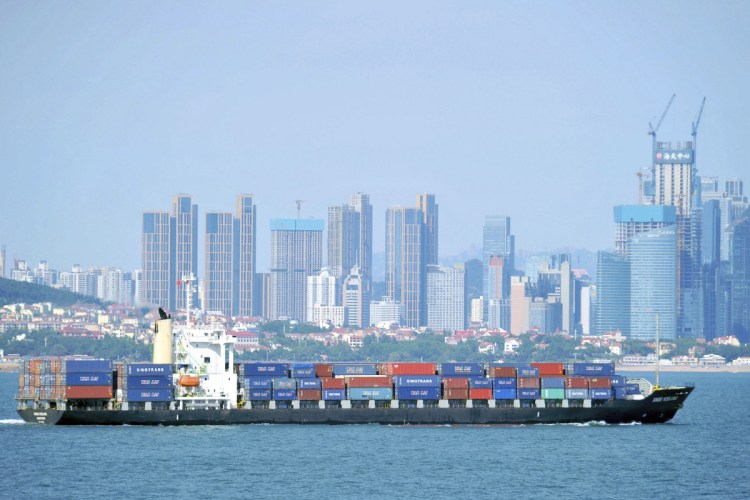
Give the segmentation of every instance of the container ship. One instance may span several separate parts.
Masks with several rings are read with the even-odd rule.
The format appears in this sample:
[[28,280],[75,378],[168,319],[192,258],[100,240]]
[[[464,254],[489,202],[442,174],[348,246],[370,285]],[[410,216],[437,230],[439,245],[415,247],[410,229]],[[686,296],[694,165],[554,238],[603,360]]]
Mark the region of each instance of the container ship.
[[26,360],[19,378],[18,413],[26,422],[55,425],[205,425],[261,423],[294,424],[480,425],[578,423],[663,423],[672,419],[694,387],[658,387],[643,379],[628,378],[615,374],[614,363],[532,363],[528,364],[480,363],[288,363],[272,362],[234,363],[235,338],[227,334],[222,325],[192,325],[189,316],[185,325],[177,325],[161,310],[162,318],[156,322],[152,363],[120,363],[107,360],[48,358]]

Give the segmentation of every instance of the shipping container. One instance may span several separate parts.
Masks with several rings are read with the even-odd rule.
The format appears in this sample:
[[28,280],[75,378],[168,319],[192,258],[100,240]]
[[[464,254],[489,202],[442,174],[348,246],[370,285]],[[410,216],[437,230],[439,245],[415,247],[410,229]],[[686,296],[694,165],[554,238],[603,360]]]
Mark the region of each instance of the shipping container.
[[[91,373],[95,373],[112,372],[112,364],[111,360],[65,360],[64,371],[68,373],[74,372]],[[42,364],[37,364],[37,370],[41,370]]]
[[441,377],[434,375],[397,375],[393,377],[393,382],[396,387],[441,387]]
[[366,388],[350,387],[348,390],[348,395],[350,400],[391,400],[393,396],[393,392],[390,387]]
[[381,375],[435,375],[437,371],[437,366],[433,363],[384,363],[379,366],[379,371]]
[[612,389],[594,388],[589,391],[591,399],[603,400],[607,400],[611,399],[612,395]]
[[469,380],[469,385],[470,389],[492,389],[493,385],[493,380],[488,378],[475,378]]
[[244,387],[252,389],[273,389],[273,380],[268,377],[246,377],[240,379],[241,383]]
[[279,401],[289,401],[297,399],[297,391],[288,389],[273,389],[273,399]]
[[594,377],[589,379],[589,388],[602,388],[607,389],[611,387],[611,379],[607,377]]
[[127,364],[127,375],[132,376],[155,376],[153,375],[162,376],[171,375],[173,372],[173,366],[169,364]]
[[334,376],[343,376],[350,375],[354,376],[361,375],[377,375],[377,364],[334,364],[332,371]]
[[[517,378],[510,378],[504,377],[502,378],[495,378],[493,384],[493,389],[511,389],[515,390],[517,387]],[[516,399],[515,398],[510,399]]]
[[373,376],[369,377],[365,376],[352,376],[350,377],[346,377],[346,383],[349,388],[389,388],[393,386],[393,379],[389,376]]
[[517,380],[517,389],[538,389],[540,386],[540,379],[532,377],[519,377]]
[[326,378],[333,377],[333,364],[325,364],[319,363],[315,365],[315,376],[319,378]]
[[521,377],[525,378],[538,378],[540,375],[539,369],[535,367],[517,367],[517,375],[520,379]]
[[288,365],[284,363],[267,363],[244,363],[240,364],[240,375],[245,377],[250,376],[288,377]]
[[538,369],[540,376],[556,376],[564,374],[564,367],[563,363],[531,363],[531,366]]
[[469,391],[469,399],[476,400],[488,400],[493,398],[493,391],[491,387],[489,388],[471,388]]
[[295,363],[290,366],[290,376],[293,378],[310,378],[315,377],[315,365],[312,363]]
[[396,387],[396,399],[401,400],[439,400],[441,397],[441,390],[439,386],[425,387],[403,387]]
[[563,377],[541,377],[541,389],[564,389],[566,386],[566,379]]
[[314,401],[321,400],[322,396],[322,391],[319,389],[299,389],[297,392],[297,399],[301,401]]
[[542,399],[559,400],[565,399],[566,393],[564,388],[543,388],[541,391],[541,395]]
[[320,379],[316,378],[297,378],[297,386],[298,390],[307,389],[315,389],[319,390],[322,388]]
[[614,363],[574,363],[566,365],[566,371],[569,375],[580,376],[603,376],[605,377],[614,375],[615,371]]
[[270,401],[272,398],[272,390],[268,389],[251,389],[248,391],[246,391],[246,399],[250,401]]
[[484,365],[481,363],[442,363],[440,367],[440,374],[445,377],[454,376],[484,376]]
[[508,366],[491,366],[489,370],[489,376],[493,378],[515,378],[517,375],[517,368]]
[[444,399],[453,400],[465,400],[469,399],[469,392],[468,388],[444,388],[443,395],[444,393]]
[[297,389],[297,382],[295,379],[287,378],[273,378],[273,389],[276,390],[292,390],[292,391]]
[[344,390],[346,387],[346,378],[321,378],[321,383],[322,389]]
[[565,386],[566,389],[588,389],[588,379],[583,377],[571,377],[566,379]]
[[324,400],[342,400],[346,399],[346,391],[343,389],[323,389],[322,396]]
[[626,379],[624,376],[620,375],[614,375],[610,377],[612,386],[624,386],[626,383]]
[[515,388],[495,388],[493,391],[493,395],[494,399],[499,400],[512,400],[516,399],[517,392]]
[[640,388],[638,384],[636,383],[627,383],[625,386],[627,395],[639,395],[640,393]]
[[107,386],[67,386],[65,392],[65,397],[68,399],[111,399],[113,396],[113,389],[111,384]]
[[570,388],[565,391],[567,399],[571,399],[580,400],[589,398],[589,393],[588,389],[580,388]]
[[615,399],[627,399],[628,394],[627,391],[627,386],[617,386],[612,388],[612,390],[614,394]]
[[539,389],[523,388],[519,388],[517,391],[517,395],[518,399],[540,399],[540,393]]
[[467,378],[454,378],[443,378],[442,381],[443,387],[446,389],[468,389],[469,379]]
[[127,378],[126,385],[128,389],[164,389],[171,388],[173,384],[171,376],[129,376]]
[[127,401],[132,402],[145,402],[150,401],[155,402],[159,401],[160,402],[172,401],[174,398],[173,390],[169,389],[128,389],[127,394]]

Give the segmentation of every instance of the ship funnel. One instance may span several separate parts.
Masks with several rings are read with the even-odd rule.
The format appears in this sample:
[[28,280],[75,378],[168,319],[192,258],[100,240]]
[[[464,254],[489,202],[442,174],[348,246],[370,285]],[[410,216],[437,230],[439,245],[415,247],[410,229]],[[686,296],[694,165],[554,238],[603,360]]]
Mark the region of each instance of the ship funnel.
[[157,320],[155,326],[155,334],[153,342],[153,363],[158,364],[173,364],[173,342],[172,335],[173,329],[172,318]]

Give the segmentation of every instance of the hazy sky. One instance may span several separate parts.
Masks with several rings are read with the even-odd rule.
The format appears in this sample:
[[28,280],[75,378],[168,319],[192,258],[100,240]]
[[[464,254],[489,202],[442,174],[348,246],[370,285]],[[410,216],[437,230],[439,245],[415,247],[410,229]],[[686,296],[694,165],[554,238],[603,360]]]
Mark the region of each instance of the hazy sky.
[[384,212],[389,205],[414,205],[417,192],[434,193],[440,206],[440,253],[447,256],[480,244],[484,214],[509,214],[518,249],[542,249],[566,246],[599,249],[613,247],[612,205],[637,202],[636,170],[650,164],[649,120],[657,120],[672,93],[678,95],[658,137],[665,140],[690,139],[690,124],[704,95],[708,97],[698,137],[698,169],[704,175],[750,177],[746,149],[750,141],[750,2],[336,2],[0,2],[0,244],[7,245],[8,259],[25,258],[32,265],[45,258],[54,267],[114,265],[128,269],[139,267],[141,211],[169,210],[173,193],[191,193],[199,206],[202,235],[205,210],[233,210],[237,193],[254,193],[258,210],[258,270],[268,270],[270,247],[269,218],[295,216],[295,199],[304,199],[303,217],[325,218],[327,205],[347,202],[353,191],[370,193],[375,215],[375,252],[384,252]]

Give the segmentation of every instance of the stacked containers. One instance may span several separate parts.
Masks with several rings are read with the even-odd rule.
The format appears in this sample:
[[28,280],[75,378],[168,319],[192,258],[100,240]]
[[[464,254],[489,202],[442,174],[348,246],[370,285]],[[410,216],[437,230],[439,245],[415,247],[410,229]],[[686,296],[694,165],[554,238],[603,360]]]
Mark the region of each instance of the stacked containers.
[[273,399],[281,401],[289,401],[297,399],[297,380],[290,378],[286,378],[278,377],[273,379]]
[[469,380],[469,399],[476,400],[486,400],[493,399],[493,383],[492,379],[484,378],[477,378]]
[[289,368],[287,364],[283,363],[269,362],[257,362],[255,363],[243,363],[239,364],[238,374],[240,387],[243,391],[244,399],[250,401],[270,401],[273,396],[273,381],[274,377],[287,377]]
[[441,377],[433,375],[398,375],[393,377],[393,381],[395,388],[395,398],[399,400],[439,400],[441,395]]
[[451,400],[465,400],[469,399],[469,378],[449,377],[443,377],[442,382],[444,399]]
[[[393,379],[389,376],[350,376],[346,378],[348,390],[348,396],[350,400],[391,400],[393,397]],[[336,373],[336,365],[334,365],[334,373]]]
[[[539,399],[540,395],[540,379],[537,377],[523,377],[519,376],[517,380],[517,395],[518,399]],[[519,369],[520,372],[523,369]]]
[[111,399],[113,395],[112,370],[112,362],[109,360],[64,360],[63,367],[66,388],[64,396],[68,399]]
[[63,399],[65,391],[65,380],[62,369],[63,365],[63,360],[56,358],[48,358],[46,359],[37,359],[25,360],[19,378],[19,398],[26,399]]
[[565,384],[566,399],[573,399],[577,400],[589,398],[588,383],[588,378],[580,377],[570,377],[566,379]]
[[127,394],[127,402],[168,402],[174,400],[173,377],[173,366],[170,364],[157,364],[149,363],[147,364],[131,364],[127,366],[127,376],[125,379],[123,395]]
[[543,399],[555,399],[560,400],[565,399],[565,393],[566,379],[563,377],[556,377],[549,376],[541,378],[541,395]]
[[346,380],[343,378],[321,378],[322,396],[323,400],[338,401],[346,399]]
[[317,401],[322,399],[322,384],[320,379],[316,378],[301,378],[297,380],[297,396],[300,401]]
[[493,384],[493,395],[495,400],[512,400],[516,399],[517,393],[517,379],[514,377],[499,377],[494,379]]

